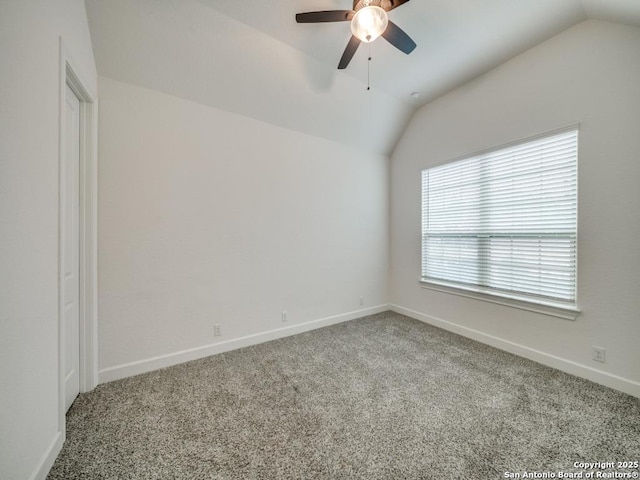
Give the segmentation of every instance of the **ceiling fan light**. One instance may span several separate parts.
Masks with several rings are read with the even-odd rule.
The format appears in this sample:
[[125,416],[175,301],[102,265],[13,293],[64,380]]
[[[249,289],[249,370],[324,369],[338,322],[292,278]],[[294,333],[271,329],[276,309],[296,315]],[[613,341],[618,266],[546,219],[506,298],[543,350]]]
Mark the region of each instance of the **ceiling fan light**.
[[377,38],[386,30],[388,23],[388,19],[387,12],[379,6],[367,6],[357,11],[351,22],[351,28],[353,35],[362,41],[367,43],[371,42]]

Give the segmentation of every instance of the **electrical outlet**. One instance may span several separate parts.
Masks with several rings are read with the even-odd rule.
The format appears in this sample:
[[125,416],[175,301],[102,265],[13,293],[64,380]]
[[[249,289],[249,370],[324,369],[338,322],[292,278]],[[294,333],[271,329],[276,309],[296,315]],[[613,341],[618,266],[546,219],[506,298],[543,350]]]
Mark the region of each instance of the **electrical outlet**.
[[359,302],[360,306],[364,306],[364,298],[362,295],[359,300]]
[[219,324],[215,324],[214,327],[214,336],[221,336],[221,325]]
[[592,346],[592,356],[593,360],[603,363],[605,363],[606,357],[606,352],[605,348],[596,346]]
[[287,322],[288,320],[288,313],[287,311],[283,311],[281,315],[282,321],[283,322]]

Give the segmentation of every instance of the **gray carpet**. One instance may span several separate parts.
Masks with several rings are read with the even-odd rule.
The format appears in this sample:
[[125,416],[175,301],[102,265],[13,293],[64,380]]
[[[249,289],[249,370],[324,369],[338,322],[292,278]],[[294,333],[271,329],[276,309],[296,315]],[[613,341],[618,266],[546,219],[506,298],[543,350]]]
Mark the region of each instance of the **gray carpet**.
[[[576,471],[574,461],[640,461],[640,400],[388,311],[384,313],[106,384],[78,398],[68,414],[67,442],[47,479],[505,479],[505,472]],[[606,471],[635,471],[615,468]]]

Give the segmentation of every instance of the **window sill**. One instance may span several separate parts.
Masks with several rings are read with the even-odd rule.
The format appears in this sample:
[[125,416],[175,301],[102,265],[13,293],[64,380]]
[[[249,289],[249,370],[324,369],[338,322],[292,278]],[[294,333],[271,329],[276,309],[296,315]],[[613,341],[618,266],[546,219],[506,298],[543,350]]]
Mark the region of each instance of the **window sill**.
[[489,293],[484,292],[480,289],[466,288],[445,283],[438,283],[421,279],[420,282],[422,288],[456,295],[520,309],[573,321],[579,316],[580,310],[576,307],[553,302],[533,301],[516,295]]

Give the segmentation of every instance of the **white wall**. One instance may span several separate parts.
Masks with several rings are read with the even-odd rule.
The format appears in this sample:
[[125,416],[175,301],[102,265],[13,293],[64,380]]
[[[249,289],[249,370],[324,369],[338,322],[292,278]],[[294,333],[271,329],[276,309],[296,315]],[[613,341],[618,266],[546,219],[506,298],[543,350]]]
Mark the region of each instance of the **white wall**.
[[[417,317],[627,391],[640,396],[640,254],[638,249],[640,198],[640,29],[598,21],[586,21],[566,31],[424,107],[417,112],[392,156],[391,165],[391,301]],[[573,322],[421,288],[418,282],[420,271],[420,170],[457,157],[567,125],[581,121],[579,145],[579,278],[578,301],[582,314]],[[606,364],[595,363],[590,357],[593,344],[607,348]]]
[[58,389],[58,194],[59,36],[63,39],[89,88],[96,90],[97,78],[84,6],[82,0],[37,1],[3,0],[0,6],[0,171],[0,479],[22,480],[46,474],[62,443]]
[[[100,379],[104,381],[218,351],[212,344],[234,340],[337,315],[347,314],[387,302],[388,254],[388,160],[385,156],[362,152],[328,140],[314,137],[122,82],[100,77],[99,216],[99,257]],[[214,337],[214,323],[221,324],[222,337]],[[281,311],[289,311],[289,323],[282,323]],[[253,341],[274,337],[258,336]]]

